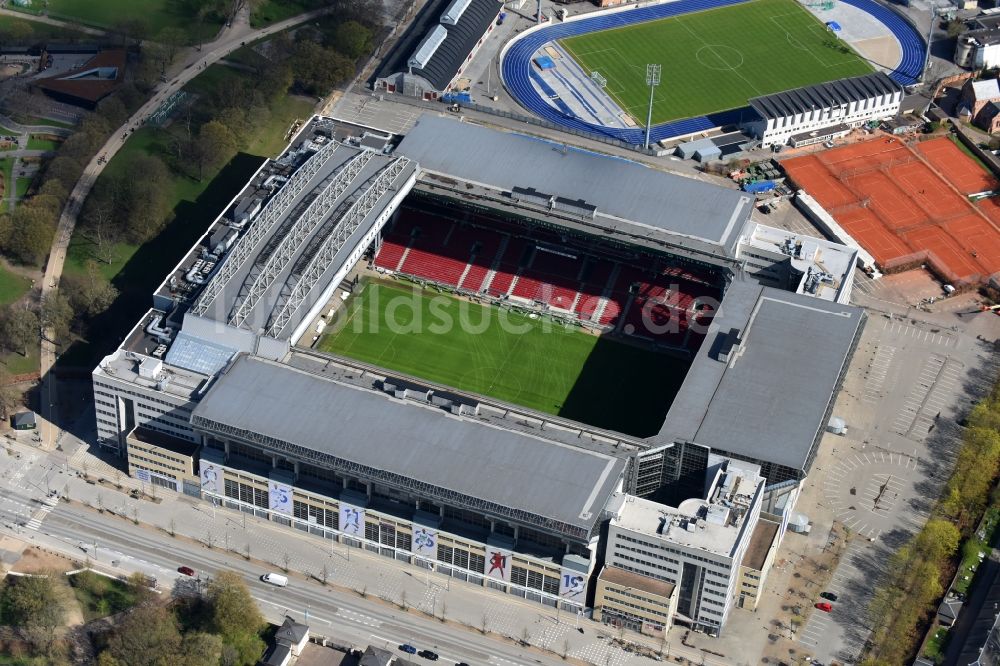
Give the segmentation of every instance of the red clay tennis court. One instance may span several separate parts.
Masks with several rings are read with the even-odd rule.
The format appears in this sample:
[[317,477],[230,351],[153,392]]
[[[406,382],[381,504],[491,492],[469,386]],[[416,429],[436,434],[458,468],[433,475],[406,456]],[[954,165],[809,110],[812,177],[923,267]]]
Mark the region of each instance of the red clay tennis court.
[[943,280],[955,284],[978,284],[1000,270],[1000,200],[991,198],[973,204],[967,196],[1000,189],[997,180],[946,137],[918,143],[915,149],[896,138],[883,138],[853,144],[781,162],[792,182],[813,196],[875,259],[884,272],[899,271],[927,263]]

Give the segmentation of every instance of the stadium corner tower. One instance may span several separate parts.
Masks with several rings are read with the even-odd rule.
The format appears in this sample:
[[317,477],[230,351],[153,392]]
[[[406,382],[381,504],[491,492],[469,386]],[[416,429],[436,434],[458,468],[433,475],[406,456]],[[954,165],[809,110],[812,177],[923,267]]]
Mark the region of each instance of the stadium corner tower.
[[[852,266],[841,276],[813,274],[801,245],[769,255],[771,282],[748,278],[742,248],[756,236],[752,196],[620,159],[427,114],[401,139],[317,116],[305,125],[277,159],[266,161],[155,292],[152,307],[93,373],[99,443],[126,458],[131,476],[306,532],[540,602],[578,610],[585,608],[603,528],[628,494],[665,502],[702,494],[707,471],[723,456],[758,464],[766,481],[765,513],[787,511],[809,468],[864,321],[863,312],[846,304]],[[585,396],[575,412],[531,407],[392,369],[398,357],[374,363],[314,349],[325,328],[334,331],[359,292],[391,282],[571,331],[594,346],[570,393]],[[620,347],[639,363],[627,368],[593,361],[600,349]],[[447,348],[420,360],[428,368],[447,361]]]

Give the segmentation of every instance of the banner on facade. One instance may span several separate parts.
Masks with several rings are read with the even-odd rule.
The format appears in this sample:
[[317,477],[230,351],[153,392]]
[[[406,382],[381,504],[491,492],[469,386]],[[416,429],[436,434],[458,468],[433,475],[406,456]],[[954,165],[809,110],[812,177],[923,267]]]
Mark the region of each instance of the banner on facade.
[[290,485],[273,480],[269,480],[269,509],[276,512],[286,515],[291,516],[293,512],[292,495],[292,489]]
[[363,538],[365,534],[365,509],[341,502],[340,507],[340,519],[339,524],[340,530],[343,534],[361,537]]
[[560,597],[568,600],[583,603],[586,597],[586,575],[578,571],[567,569],[562,569],[561,573],[559,593]]
[[427,527],[414,524],[412,542],[414,554],[432,559],[436,559],[437,555],[437,545],[438,539],[437,530]]
[[511,552],[494,546],[486,545],[486,557],[484,569],[484,576],[505,582],[510,582],[511,562]]
[[203,492],[222,495],[222,469],[217,465],[208,461],[201,459],[199,464],[201,481],[201,488]]

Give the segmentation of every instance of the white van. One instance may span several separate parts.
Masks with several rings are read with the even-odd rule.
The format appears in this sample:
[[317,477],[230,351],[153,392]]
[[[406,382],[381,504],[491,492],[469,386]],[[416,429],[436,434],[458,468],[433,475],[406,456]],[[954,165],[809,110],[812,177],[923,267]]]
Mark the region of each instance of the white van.
[[261,581],[280,587],[285,587],[288,583],[288,579],[286,576],[275,573],[268,573],[260,577]]

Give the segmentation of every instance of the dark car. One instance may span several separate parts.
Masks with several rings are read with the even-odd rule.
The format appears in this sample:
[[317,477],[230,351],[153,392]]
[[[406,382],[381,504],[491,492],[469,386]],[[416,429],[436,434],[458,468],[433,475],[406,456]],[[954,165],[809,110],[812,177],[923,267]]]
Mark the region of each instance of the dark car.
[[422,650],[417,653],[420,657],[427,659],[431,661],[436,661],[439,659],[439,655],[433,651],[427,650]]
[[406,653],[410,654],[414,654],[418,651],[415,647],[409,644],[401,644],[398,649]]
[[454,665],[457,666],[470,666],[468,663],[464,662],[458,662]]
[[838,595],[834,593],[830,592],[822,592],[819,596],[832,602],[836,602],[838,599]]
[[195,576],[195,571],[191,567],[185,566],[181,566],[176,570],[180,573],[187,576]]

